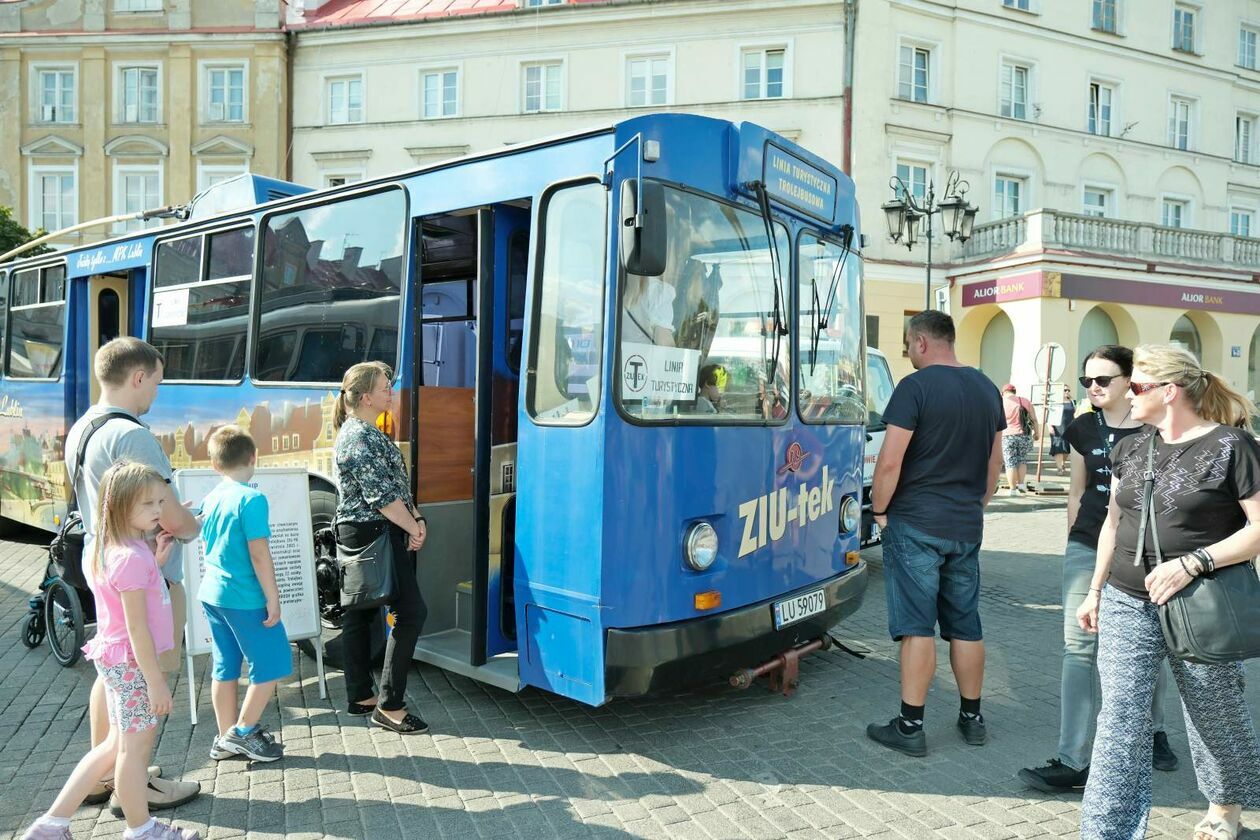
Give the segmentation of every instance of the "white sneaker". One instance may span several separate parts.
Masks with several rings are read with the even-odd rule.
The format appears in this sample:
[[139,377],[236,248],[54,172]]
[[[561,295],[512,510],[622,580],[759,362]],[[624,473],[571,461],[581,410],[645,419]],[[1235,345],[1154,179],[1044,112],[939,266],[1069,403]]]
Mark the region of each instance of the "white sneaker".
[[232,757],[235,753],[225,748],[221,742],[222,740],[221,736],[216,735],[209,750],[209,756],[212,760],[219,761]]
[[1017,497],[1020,495],[1020,491],[1016,488],[1011,488],[1007,490],[1006,495],[1009,497]]

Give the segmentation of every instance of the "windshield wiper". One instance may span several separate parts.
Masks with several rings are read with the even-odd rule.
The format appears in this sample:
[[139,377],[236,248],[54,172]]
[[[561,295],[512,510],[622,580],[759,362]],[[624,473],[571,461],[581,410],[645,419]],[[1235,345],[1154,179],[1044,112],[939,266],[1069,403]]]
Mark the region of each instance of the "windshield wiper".
[[764,183],[760,181],[754,181],[749,184],[756,194],[766,232],[771,261],[771,269],[774,285],[774,339],[770,370],[768,378],[768,387],[774,388],[777,380],[779,356],[782,337],[790,333],[783,316],[784,293],[782,287],[777,240],[774,233],[769,200]]
[[817,352],[821,334],[828,323],[835,305],[839,282],[843,274],[843,270],[847,260],[853,240],[854,228],[848,224],[841,227],[843,242],[843,252],[832,273],[825,308],[819,308],[816,293],[814,298],[815,312],[819,313],[817,321],[811,327],[811,348],[812,356],[810,364],[810,371],[812,375],[817,356]]

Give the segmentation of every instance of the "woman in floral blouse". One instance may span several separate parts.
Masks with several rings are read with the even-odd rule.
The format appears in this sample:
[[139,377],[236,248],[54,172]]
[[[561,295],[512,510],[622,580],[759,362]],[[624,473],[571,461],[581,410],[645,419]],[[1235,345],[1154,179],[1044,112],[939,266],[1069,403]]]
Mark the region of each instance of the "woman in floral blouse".
[[391,439],[376,427],[376,419],[390,407],[392,372],[383,362],[365,362],[353,366],[345,373],[334,411],[334,427],[338,430],[334,448],[334,458],[340,493],[336,514],[338,542],[352,549],[371,543],[388,527],[393,541],[395,564],[394,592],[389,605],[396,618],[386,648],[379,695],[373,691],[370,648],[371,624],[380,618],[377,610],[347,610],[343,623],[344,666],[350,715],[369,715],[373,724],[400,733],[423,733],[428,725],[418,716],[406,712],[405,689],[415,647],[427,612],[417,584],[415,552],[425,543],[426,527],[412,500],[401,452]]

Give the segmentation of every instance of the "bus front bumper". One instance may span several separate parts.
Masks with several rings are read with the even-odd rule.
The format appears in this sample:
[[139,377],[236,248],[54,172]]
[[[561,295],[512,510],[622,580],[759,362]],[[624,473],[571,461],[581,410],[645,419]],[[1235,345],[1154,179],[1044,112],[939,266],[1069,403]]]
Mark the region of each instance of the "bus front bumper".
[[754,666],[794,646],[816,639],[859,609],[867,585],[868,565],[861,559],[856,568],[820,583],[826,594],[826,610],[776,631],[774,624],[774,603],[819,588],[818,583],[779,597],[715,615],[657,627],[637,629],[610,629],[606,630],[605,690],[608,697],[629,697],[726,678],[739,669]]

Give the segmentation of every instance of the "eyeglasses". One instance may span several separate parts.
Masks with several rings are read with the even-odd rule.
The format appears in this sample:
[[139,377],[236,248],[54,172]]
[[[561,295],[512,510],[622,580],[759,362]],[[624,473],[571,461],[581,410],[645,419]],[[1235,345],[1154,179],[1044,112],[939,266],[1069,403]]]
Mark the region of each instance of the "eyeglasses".
[[1161,382],[1144,383],[1130,382],[1129,389],[1134,396],[1145,394],[1157,388],[1175,383]]
[[1086,388],[1090,387],[1092,383],[1096,383],[1100,387],[1105,388],[1109,386],[1114,379],[1121,378],[1122,375],[1114,376],[1101,376],[1095,377],[1083,376],[1079,377],[1079,381],[1082,386]]

